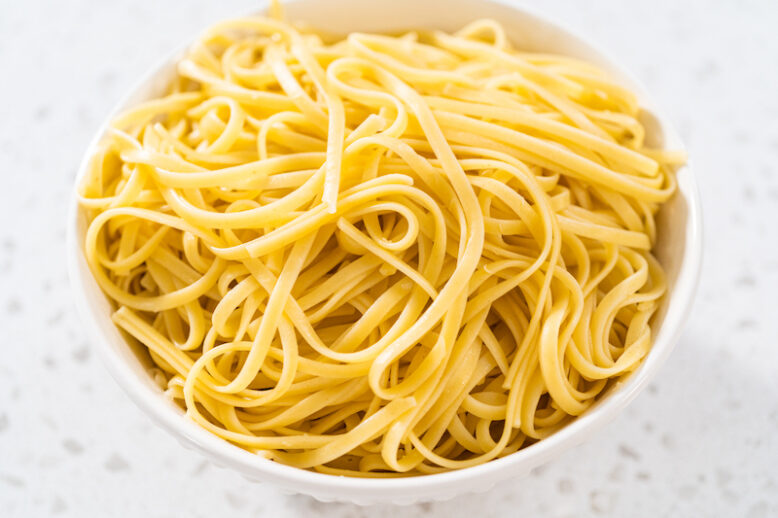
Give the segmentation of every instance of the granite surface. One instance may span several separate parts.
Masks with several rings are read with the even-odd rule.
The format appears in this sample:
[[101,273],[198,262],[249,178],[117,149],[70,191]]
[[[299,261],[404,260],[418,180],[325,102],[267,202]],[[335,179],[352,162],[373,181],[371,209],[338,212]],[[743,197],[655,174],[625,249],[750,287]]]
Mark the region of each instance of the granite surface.
[[617,0],[538,0],[533,7],[592,37],[630,67],[671,113],[689,146],[701,189],[705,219],[705,258],[698,300],[678,347],[654,383],[613,423],[594,439],[525,478],[506,482],[486,494],[397,510],[321,504],[309,498],[284,496],[273,488],[250,483],[235,474],[212,467],[155,426],[122,393],[93,354],[73,307],[64,258],[64,216],[77,163],[99,122],[133,82],[160,56],[214,20],[249,11],[254,0],[167,2],[147,0],[45,2],[0,0],[0,393],[0,515],[8,517],[172,516],[375,517],[462,516],[763,517],[778,516],[778,226],[778,4],[773,0],[624,2]]

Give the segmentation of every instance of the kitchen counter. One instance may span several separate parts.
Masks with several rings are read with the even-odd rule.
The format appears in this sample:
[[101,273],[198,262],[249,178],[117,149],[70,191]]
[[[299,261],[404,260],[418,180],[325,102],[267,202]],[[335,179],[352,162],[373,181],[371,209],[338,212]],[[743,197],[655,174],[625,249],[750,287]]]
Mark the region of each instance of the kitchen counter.
[[628,2],[612,0],[532,2],[537,9],[592,37],[630,67],[674,118],[689,148],[700,186],[705,220],[704,266],[696,304],[675,352],[655,380],[619,418],[590,441],[522,479],[507,481],[488,493],[398,509],[320,503],[307,497],[289,496],[211,465],[156,427],[123,394],[94,355],[73,307],[64,256],[65,213],[77,164],[99,123],[134,81],[160,57],[212,21],[250,11],[256,3],[248,0],[171,2],[145,0],[48,2],[33,0],[0,4],[0,314],[0,514],[7,517],[173,516],[364,517],[478,516],[743,517],[778,516],[778,149],[778,5],[772,0],[733,2],[674,1]]

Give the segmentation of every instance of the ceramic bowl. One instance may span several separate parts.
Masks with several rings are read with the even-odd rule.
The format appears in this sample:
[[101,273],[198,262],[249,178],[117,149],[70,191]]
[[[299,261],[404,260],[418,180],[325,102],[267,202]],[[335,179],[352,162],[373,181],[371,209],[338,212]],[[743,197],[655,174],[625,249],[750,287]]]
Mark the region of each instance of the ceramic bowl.
[[[447,499],[459,494],[484,491],[505,478],[526,476],[530,470],[595,435],[602,426],[615,418],[652,379],[671,352],[689,312],[697,282],[701,259],[700,203],[690,165],[678,170],[678,193],[661,209],[657,220],[659,240],[654,251],[668,274],[669,290],[654,324],[655,338],[653,347],[640,367],[629,378],[616,385],[586,413],[550,437],[510,455],[475,467],[435,475],[388,479],[362,479],[321,474],[274,463],[231,444],[190,422],[179,407],[168,400],[149,376],[141,357],[125,340],[110,319],[111,306],[90,273],[82,249],[87,220],[73,198],[68,221],[70,271],[75,299],[93,345],[117,382],[152,419],[187,446],[202,453],[215,464],[233,469],[250,479],[273,484],[286,491],[306,494],[323,501],[346,501],[361,504],[386,503],[407,504],[423,501]],[[684,146],[671,123],[634,78],[588,40],[524,8],[493,0],[288,0],[285,4],[288,20],[304,22],[329,33],[366,32],[396,32],[407,29],[431,29],[456,30],[474,19],[490,17],[502,23],[515,46],[524,50],[559,53],[585,59],[602,67],[637,93],[647,112],[646,124],[651,144],[679,150]],[[183,51],[177,50],[152,69],[116,108],[115,113],[145,99],[162,94]],[[85,176],[87,160],[104,132],[111,115],[97,133],[80,168],[77,183]]]

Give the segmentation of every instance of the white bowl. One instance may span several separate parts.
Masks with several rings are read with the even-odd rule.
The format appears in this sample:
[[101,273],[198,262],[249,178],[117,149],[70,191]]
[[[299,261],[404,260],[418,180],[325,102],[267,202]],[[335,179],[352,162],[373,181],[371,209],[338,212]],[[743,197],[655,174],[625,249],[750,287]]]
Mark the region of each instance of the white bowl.
[[[669,290],[654,326],[655,338],[653,347],[638,370],[615,387],[586,413],[550,437],[506,457],[475,467],[434,475],[393,479],[361,479],[320,474],[275,463],[243,450],[206,431],[185,417],[181,409],[166,399],[147,373],[139,358],[110,320],[111,306],[89,271],[82,248],[87,223],[85,215],[73,198],[68,221],[69,268],[77,306],[94,345],[116,381],[141,408],[185,445],[200,452],[216,464],[234,469],[250,479],[274,484],[289,492],[303,493],[323,501],[347,501],[359,504],[387,503],[406,504],[422,501],[447,499],[462,493],[486,491],[502,479],[527,475],[530,470],[589,438],[605,424],[613,419],[648,383],[671,352],[689,312],[696,287],[701,260],[701,218],[697,190],[689,165],[678,171],[678,193],[660,212],[657,223],[659,239],[655,252],[668,273]],[[642,105],[652,113],[646,126],[654,144],[682,150],[682,142],[670,123],[655,106],[637,81],[586,40],[524,8],[515,7],[493,0],[290,0],[284,3],[288,18],[293,21],[302,21],[330,33],[357,31],[397,32],[404,29],[431,28],[454,30],[477,18],[490,17],[501,22],[515,45],[525,50],[553,52],[582,58],[601,66],[639,94]],[[182,51],[170,55],[143,78],[114,113],[145,99],[161,94]],[[96,134],[79,169],[77,183],[85,176],[87,162],[113,113]]]

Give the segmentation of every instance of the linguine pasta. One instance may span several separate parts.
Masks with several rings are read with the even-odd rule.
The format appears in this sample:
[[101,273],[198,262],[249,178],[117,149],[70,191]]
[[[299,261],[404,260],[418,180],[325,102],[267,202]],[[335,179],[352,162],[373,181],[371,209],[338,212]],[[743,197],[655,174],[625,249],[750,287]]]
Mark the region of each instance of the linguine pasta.
[[354,33],[332,42],[278,20],[258,17],[226,21],[210,28],[180,62],[167,94],[129,109],[115,119],[91,161],[79,198],[90,219],[83,250],[96,280],[115,306],[113,322],[148,351],[154,378],[196,423],[236,445],[284,464],[333,474],[378,477],[432,473],[476,465],[512,453],[549,435],[585,411],[613,382],[638,367],[651,347],[651,321],[666,287],[662,268],[650,252],[656,237],[654,215],[675,190],[674,167],[684,159],[675,153],[646,148],[636,97],[593,66],[564,56],[525,53],[512,48],[500,24],[487,20],[474,22],[457,33],[408,33],[397,37]]

